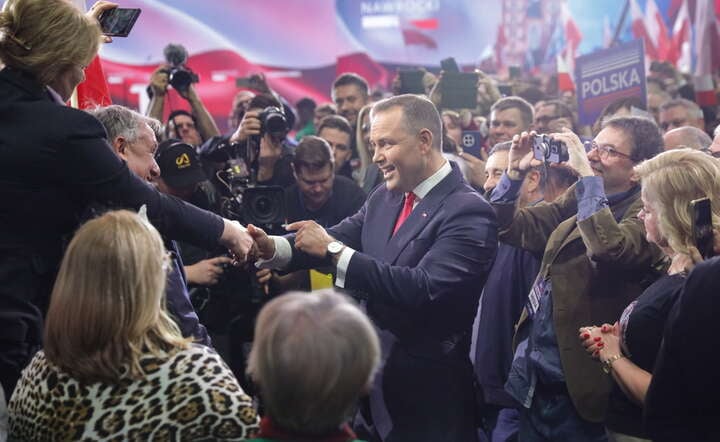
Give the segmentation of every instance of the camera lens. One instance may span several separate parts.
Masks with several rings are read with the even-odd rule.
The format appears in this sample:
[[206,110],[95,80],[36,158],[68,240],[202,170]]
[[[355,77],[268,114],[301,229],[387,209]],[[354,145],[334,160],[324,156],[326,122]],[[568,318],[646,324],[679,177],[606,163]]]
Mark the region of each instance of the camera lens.
[[266,197],[263,196],[256,199],[253,203],[253,209],[256,214],[261,217],[265,217],[269,215],[272,210],[272,202]]
[[169,76],[169,82],[175,90],[183,91],[187,90],[192,82],[193,79],[191,75],[188,71],[181,69],[177,68],[172,70]]

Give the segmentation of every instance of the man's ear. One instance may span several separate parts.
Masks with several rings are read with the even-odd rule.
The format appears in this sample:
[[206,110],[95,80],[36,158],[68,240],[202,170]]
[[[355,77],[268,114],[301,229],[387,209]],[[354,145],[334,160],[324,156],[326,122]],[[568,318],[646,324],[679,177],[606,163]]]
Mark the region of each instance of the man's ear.
[[429,153],[433,148],[433,135],[431,131],[426,128],[422,128],[419,134],[420,145],[419,146],[423,153]]
[[539,190],[540,185],[541,175],[537,170],[531,169],[526,175],[525,179],[526,183],[526,188],[528,192],[533,193]]
[[127,148],[128,144],[123,136],[118,136],[112,141],[112,145],[113,149],[118,156],[127,161]]

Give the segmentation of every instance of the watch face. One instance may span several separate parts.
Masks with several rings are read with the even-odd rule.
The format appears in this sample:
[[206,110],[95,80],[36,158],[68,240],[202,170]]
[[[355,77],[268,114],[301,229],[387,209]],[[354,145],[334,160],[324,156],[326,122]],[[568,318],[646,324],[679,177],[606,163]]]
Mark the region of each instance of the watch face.
[[338,253],[342,250],[343,244],[340,242],[334,241],[330,243],[329,243],[327,248],[329,253],[334,254]]

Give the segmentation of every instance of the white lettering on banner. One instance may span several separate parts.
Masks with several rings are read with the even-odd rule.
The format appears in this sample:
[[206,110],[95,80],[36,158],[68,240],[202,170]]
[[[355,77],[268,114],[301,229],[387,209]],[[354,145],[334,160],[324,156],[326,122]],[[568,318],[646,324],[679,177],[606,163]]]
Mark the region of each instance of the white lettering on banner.
[[635,86],[640,85],[640,76],[636,68],[626,71],[616,72],[606,76],[596,78],[590,81],[583,81],[582,86],[582,98],[585,99],[588,95],[595,96],[611,93],[622,89],[626,89]]
[[440,8],[440,0],[411,0],[377,1],[364,1],[360,3],[360,11],[361,15],[378,14],[400,14],[404,13],[421,14],[436,13]]

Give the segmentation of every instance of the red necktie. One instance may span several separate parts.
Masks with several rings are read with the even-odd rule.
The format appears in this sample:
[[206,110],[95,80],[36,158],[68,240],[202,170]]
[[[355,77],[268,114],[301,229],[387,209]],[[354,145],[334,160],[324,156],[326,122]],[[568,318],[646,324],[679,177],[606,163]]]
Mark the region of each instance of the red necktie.
[[393,232],[393,236],[400,227],[409,216],[413,209],[414,204],[416,199],[416,195],[411,192],[406,195],[403,207],[401,212],[397,220]]

